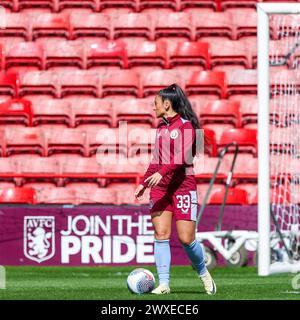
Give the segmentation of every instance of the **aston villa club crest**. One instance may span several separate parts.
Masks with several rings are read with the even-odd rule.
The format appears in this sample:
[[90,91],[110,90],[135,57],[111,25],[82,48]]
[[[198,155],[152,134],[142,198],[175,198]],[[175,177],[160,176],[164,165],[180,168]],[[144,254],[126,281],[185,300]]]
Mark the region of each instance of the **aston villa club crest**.
[[55,250],[55,218],[50,216],[28,216],[24,218],[24,255],[29,259],[35,261],[39,263],[50,259],[54,256]]
[[179,135],[178,130],[175,129],[171,131],[170,136],[171,139],[176,139],[178,136]]

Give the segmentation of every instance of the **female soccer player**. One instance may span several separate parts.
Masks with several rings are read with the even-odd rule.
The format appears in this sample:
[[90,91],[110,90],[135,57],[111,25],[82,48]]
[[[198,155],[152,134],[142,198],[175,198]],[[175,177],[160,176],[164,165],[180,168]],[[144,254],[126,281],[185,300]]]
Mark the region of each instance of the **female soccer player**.
[[169,283],[171,258],[169,239],[170,240],[172,216],[175,215],[178,238],[203,283],[206,293],[212,295],[216,293],[216,286],[205,265],[204,252],[199,242],[195,239],[197,207],[197,193],[196,182],[193,172],[193,158],[201,148],[201,143],[196,143],[199,136],[199,123],[197,117],[193,111],[190,103],[181,88],[177,84],[173,84],[160,90],[155,98],[154,110],[157,118],[163,119],[158,125],[153,158],[144,176],[143,182],[138,186],[135,192],[136,199],[141,200],[146,187],[150,187],[150,211],[155,234],[154,247],[154,253],[159,282],[159,286],[151,292],[157,294],[165,294],[170,293]]

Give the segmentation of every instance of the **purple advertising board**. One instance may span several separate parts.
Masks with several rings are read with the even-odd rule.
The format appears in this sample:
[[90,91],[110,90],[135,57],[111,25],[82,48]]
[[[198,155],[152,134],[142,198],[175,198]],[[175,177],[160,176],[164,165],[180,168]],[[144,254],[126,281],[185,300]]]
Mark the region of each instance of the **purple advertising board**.
[[[40,265],[45,266],[62,265],[66,266],[121,265],[145,265],[154,263],[153,247],[154,233],[149,212],[147,206],[101,206],[85,207],[19,206],[0,208],[0,265]],[[257,206],[227,206],[225,210],[222,230],[257,230]],[[173,221],[171,242],[172,258],[172,264],[179,265],[185,265],[189,262],[176,236],[176,225]],[[198,229],[200,231],[213,231],[218,218],[219,206],[210,206],[206,208]]]

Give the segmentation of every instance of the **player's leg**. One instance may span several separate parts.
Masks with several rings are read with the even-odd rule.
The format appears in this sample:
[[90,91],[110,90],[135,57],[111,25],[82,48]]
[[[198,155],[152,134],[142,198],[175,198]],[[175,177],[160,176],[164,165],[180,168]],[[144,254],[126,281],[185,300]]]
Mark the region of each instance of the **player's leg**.
[[207,271],[205,263],[205,256],[202,247],[199,242],[195,238],[195,228],[196,224],[195,221],[183,220],[177,220],[176,223],[178,238],[189,258],[196,270],[199,276],[204,275]]
[[216,293],[216,286],[211,276],[206,267],[205,262],[205,256],[204,251],[199,241],[197,241],[195,237],[196,231],[197,201],[197,195],[196,191],[192,191],[185,193],[187,192],[179,193],[175,194],[173,198],[173,209],[176,221],[176,226],[177,230],[178,238],[181,243],[191,262],[197,271],[198,275],[202,282],[207,293],[212,295]]
[[154,253],[157,272],[159,280],[159,286],[151,292],[157,294],[165,294],[170,293],[169,283],[170,279],[170,269],[171,259],[170,244],[171,228],[172,218],[173,212],[165,210],[163,211],[156,211],[151,214],[153,226],[154,226],[154,233],[155,237],[154,242]]

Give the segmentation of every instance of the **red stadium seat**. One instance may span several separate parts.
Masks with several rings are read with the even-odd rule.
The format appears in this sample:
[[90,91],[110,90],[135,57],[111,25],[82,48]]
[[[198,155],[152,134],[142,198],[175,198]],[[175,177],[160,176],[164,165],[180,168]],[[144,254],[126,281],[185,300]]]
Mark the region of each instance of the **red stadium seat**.
[[[198,203],[203,203],[204,199],[204,198],[209,187],[209,185],[207,181],[203,182],[203,181],[201,178],[200,180],[197,184],[197,191],[198,199]],[[224,185],[220,183],[217,183],[215,182],[212,188],[212,191],[221,187],[221,189]]]
[[5,49],[4,51],[5,44],[0,43],[0,70],[3,70],[4,72],[5,68]]
[[52,0],[18,0],[18,10],[30,9],[43,8],[50,10],[53,12],[57,11],[58,9],[58,1]]
[[258,204],[257,203],[257,181],[252,181],[247,182],[237,182],[239,183],[235,186],[246,191],[248,195],[249,206],[250,205]]
[[172,13],[164,13],[157,15],[156,21],[154,21],[155,25],[154,34],[155,32],[155,39],[163,37],[175,37],[177,38],[182,37],[187,38],[192,41],[195,39],[194,35],[190,16],[188,13],[180,12],[176,12]]
[[186,83],[186,91],[187,95],[200,94],[213,94],[218,96],[223,100],[226,96],[226,90],[225,73],[218,71],[194,71]]
[[7,129],[5,139],[6,137],[6,156],[9,156],[13,154],[21,154],[25,153],[38,154],[45,157],[46,151],[45,136],[39,129],[35,128],[23,128],[21,129],[16,129],[13,131]]
[[89,150],[89,156],[90,156],[98,152],[101,155],[109,153],[110,154],[119,154],[127,155],[127,137],[123,135],[123,132],[117,128],[99,128],[99,130],[87,131]]
[[218,123],[214,123],[204,124],[203,127],[205,129],[209,129],[214,131],[216,139],[216,141],[219,141],[221,136],[223,133],[224,132],[235,127],[234,126],[233,124],[224,124],[221,122]]
[[54,47],[51,41],[49,44],[45,43],[45,58],[46,62],[45,65],[46,69],[53,67],[61,66],[65,67],[66,66],[72,66],[77,67],[82,69],[85,68],[84,61],[84,49],[81,43],[74,41],[57,41]]
[[117,191],[109,189],[103,188],[102,188],[95,189],[95,192],[90,192],[83,189],[79,190],[77,190],[76,195],[77,195],[78,203],[83,204],[110,204],[114,205],[118,204],[118,202]]
[[[120,8],[114,7],[106,7],[108,8],[104,8],[100,11],[103,13],[105,13],[112,16],[117,15],[123,13],[132,13],[137,11],[129,7],[118,7]],[[111,0],[113,1],[115,0]]]
[[257,70],[228,70],[226,74],[227,78],[227,97],[229,97],[233,95],[238,95],[242,96],[246,94],[250,95],[256,95],[257,91]]
[[136,185],[132,183],[124,183],[112,182],[114,183],[110,183],[107,187],[107,189],[111,190],[115,190],[117,192],[118,202],[119,205],[130,204],[136,204],[137,202],[135,201],[134,194],[136,187]]
[[11,203],[35,204],[36,202],[36,195],[35,190],[31,188],[27,188],[23,187],[24,188],[9,188],[1,189],[0,192],[0,203],[4,204],[5,203]]
[[19,72],[20,86],[20,91],[19,96],[22,97],[26,95],[49,95],[55,97],[59,94],[59,86],[57,74],[55,72],[47,71],[32,71],[28,72]]
[[113,104],[113,108],[117,121],[127,121],[127,123],[147,123],[154,127],[155,125],[155,120],[151,104],[148,100],[140,99],[131,99],[123,101],[121,104],[115,103]]
[[225,40],[221,42],[210,42],[210,46],[211,68],[215,68],[219,66],[230,65],[230,66],[234,65],[238,65],[251,70],[252,63],[251,59],[251,50],[243,43],[239,41],[227,41]]
[[122,13],[113,17],[112,24],[112,39],[116,39],[122,37],[143,37],[152,40],[154,39],[153,28],[153,22],[150,15],[146,13],[130,13],[122,14]]
[[191,10],[198,8],[202,9],[207,8],[217,11],[219,1],[217,0],[180,0],[180,8],[181,10],[188,9],[193,9]]
[[113,70],[109,71],[109,68],[107,72],[102,79],[102,96],[104,97],[110,95],[132,95],[137,97],[141,97],[141,92],[139,74],[132,70],[121,70],[123,71]]
[[0,130],[0,156],[2,157],[6,156],[6,135],[4,130]]
[[[65,188],[73,190],[77,193],[76,194],[84,192],[93,193],[97,191],[95,190],[102,186],[105,183],[102,183],[102,185],[98,185],[97,183],[93,182],[84,182],[86,181],[81,182],[73,181],[75,182],[70,182],[65,185]],[[81,180],[79,179],[78,179],[79,181]]]
[[100,5],[100,0],[58,0],[58,11],[60,11],[66,9],[85,8],[91,9],[91,10],[95,11],[99,11]]
[[256,192],[254,196],[249,199],[250,200],[249,204],[252,205],[257,205],[258,203],[258,190],[256,185]]
[[224,12],[202,13],[195,13],[191,13],[192,24],[195,31],[195,40],[200,39],[206,37],[225,37],[230,39],[234,39],[232,18],[230,14]]
[[137,0],[101,0],[100,3],[100,10],[102,11],[108,8],[116,8],[117,10],[121,8],[129,8],[135,11],[136,11]]
[[[238,180],[238,184],[240,181],[245,182],[257,182],[258,170],[258,158],[253,157],[251,154],[243,153],[238,153],[236,160],[236,162],[234,168],[234,179]],[[234,155],[233,153],[229,153],[224,156],[223,161],[226,165],[228,169],[227,172],[228,172],[232,162]]]
[[23,175],[22,181],[22,185],[30,183],[40,182],[38,183],[48,183],[50,182],[56,184],[58,179],[53,177],[59,173],[59,166],[57,160],[53,158],[39,157],[29,157],[26,159],[17,159],[19,173]]
[[73,30],[73,39],[76,39],[80,37],[95,37],[95,39],[100,38],[105,38],[110,39],[111,35],[111,19],[109,15],[102,13],[71,13],[70,17]]
[[0,75],[0,95],[15,97],[18,97],[19,90],[18,75],[15,73],[7,73],[1,72]]
[[61,159],[59,160],[61,171],[63,177],[64,185],[74,183],[86,182],[92,183],[99,184],[101,179],[96,176],[103,173],[103,169],[102,164],[98,163],[95,157],[92,158],[79,158],[75,163],[73,159]]
[[[241,106],[241,110],[240,108],[242,119],[242,125],[245,127],[251,124],[257,124],[258,118],[258,105],[257,96],[251,96],[247,97],[243,97],[239,99]],[[271,101],[271,105],[272,107],[272,103]]]
[[115,126],[115,116],[113,111],[111,102],[100,99],[86,99],[79,102],[72,101],[72,112],[74,116],[75,127],[85,124],[101,124],[105,123],[111,126]]
[[125,43],[119,40],[105,40],[101,41],[96,41],[88,45],[86,49],[86,67],[89,68],[97,66],[118,66],[122,68],[128,68],[128,60],[126,47]]
[[17,163],[15,160],[16,159],[8,158],[0,158],[0,188],[2,188],[6,182],[7,184],[7,186],[11,186],[11,187],[15,186],[16,180],[18,180],[14,178],[18,172],[18,168]]
[[49,156],[58,153],[74,153],[79,154],[83,156],[87,156],[88,152],[87,147],[87,137],[86,132],[76,129],[57,129],[53,128],[53,129],[44,130],[47,138],[47,156]]
[[68,95],[86,95],[96,97],[101,97],[101,85],[99,80],[102,75],[95,71],[91,70],[92,71],[82,70],[69,70],[67,71],[63,71],[56,73],[59,77],[61,94],[60,98],[62,98]]
[[[229,188],[227,197],[226,202],[227,205],[247,205],[249,204],[248,199],[248,195],[246,191],[242,189],[236,188]],[[225,188],[223,187],[217,189],[213,190],[208,200],[208,204],[211,205],[218,205],[222,204],[225,194]]]
[[257,38],[255,37],[245,37],[237,41],[237,43],[241,44],[242,47],[244,47],[248,48],[250,56],[251,56],[251,61],[252,69],[256,69],[257,68],[256,64],[257,50]]
[[257,154],[257,131],[253,129],[246,129],[242,128],[240,129],[230,129],[224,132],[223,133],[218,144],[218,147],[221,148],[225,147],[228,144],[234,142],[238,144],[239,146],[239,152],[251,152],[255,157]]
[[45,65],[44,52],[42,46],[36,43],[32,42],[23,42],[17,44],[13,46],[6,52],[5,61],[5,67],[6,69],[17,66],[34,66],[40,69],[44,69]]
[[27,100],[23,99],[12,99],[0,103],[0,121],[1,125],[2,123],[6,125],[11,124],[22,124],[28,126],[32,126],[33,122],[33,112],[31,102]]
[[32,181],[34,182],[30,182],[26,183],[26,182],[21,186],[24,187],[29,188],[33,188],[35,191],[37,195],[37,199],[39,195],[39,194],[42,190],[55,188],[56,186],[55,181],[47,182],[42,181],[40,182]]
[[199,65],[206,69],[210,69],[210,65],[209,44],[207,43],[182,41],[177,43],[172,49],[169,49],[170,65],[171,69],[177,66],[185,65],[183,66],[192,65]]
[[256,37],[257,35],[257,13],[255,12],[243,12],[245,13],[238,12],[237,14],[233,14],[232,18],[232,22],[235,27],[233,40],[237,40],[243,37]]
[[71,26],[70,22],[69,15],[60,13],[61,14],[51,14],[45,13],[37,16],[33,19],[32,26],[32,40],[42,37],[62,37],[67,39],[71,39]]
[[59,99],[41,99],[41,100],[34,102],[32,106],[34,115],[34,119],[33,123],[37,126],[39,125],[52,124],[63,124],[69,127],[74,127],[74,121],[72,111],[71,103],[67,101]]
[[180,7],[180,0],[139,0],[137,6],[137,11],[142,10],[150,8],[169,8],[175,10],[173,11],[178,11]]
[[5,28],[0,28],[0,37],[21,37],[27,40],[30,40],[30,33],[29,22],[30,20],[28,16],[23,14],[24,13],[5,13]]
[[4,0],[2,1],[1,2],[1,6],[4,8],[6,8],[12,11],[18,11],[19,1],[17,0]]
[[129,152],[129,157],[134,157],[140,154],[147,153],[151,153],[153,150],[154,145],[155,141],[155,129],[153,129],[142,127],[137,127],[135,128],[129,128],[128,132]]
[[129,68],[137,66],[143,66],[147,65],[154,66],[159,66],[162,68],[168,68],[167,47],[166,43],[162,42],[146,41],[142,43],[137,43],[132,45],[128,47],[128,54]]
[[37,194],[37,203],[54,204],[78,204],[78,200],[77,195],[75,190],[63,187],[59,187],[57,188],[49,188],[40,190]]
[[133,158],[126,158],[121,156],[110,161],[106,161],[103,165],[104,172],[107,176],[105,181],[126,181],[131,180],[136,181],[137,176],[142,173],[143,174],[147,169],[147,164],[140,161],[141,157],[139,159]]
[[[195,158],[194,161],[194,170],[196,177],[197,180],[202,181],[209,181],[211,178],[214,172],[218,162],[219,158],[217,157],[209,157],[208,155],[204,155],[204,158]],[[216,177],[216,181],[221,182],[225,180],[230,168],[227,161],[222,161],[218,171],[218,173]]]
[[199,108],[199,113],[200,111],[199,118],[201,124],[214,123],[230,123],[237,127],[241,126],[240,104],[238,101],[220,100],[213,101],[208,101],[205,105]]
[[215,157],[217,156],[217,145],[216,140],[215,133],[213,130],[207,129],[205,127],[204,131],[205,141],[205,150],[204,148],[205,153],[211,154],[210,155],[210,156]]
[[143,93],[144,97],[155,94],[161,89],[168,86],[173,83],[176,83],[182,86],[182,80],[180,76],[180,73],[176,70],[157,70],[150,72],[147,74],[143,75],[142,82]]
[[96,157],[91,157],[93,158],[80,158],[74,163],[74,159],[67,159],[69,158],[59,160],[60,164],[61,172],[62,175],[75,179],[90,179],[90,177],[94,175],[95,176],[102,173],[103,169],[102,164],[98,163]]
[[256,9],[256,6],[257,2],[261,2],[262,1],[254,0],[224,0],[220,1],[220,4],[222,11],[233,8],[233,9],[240,8],[252,8]]

